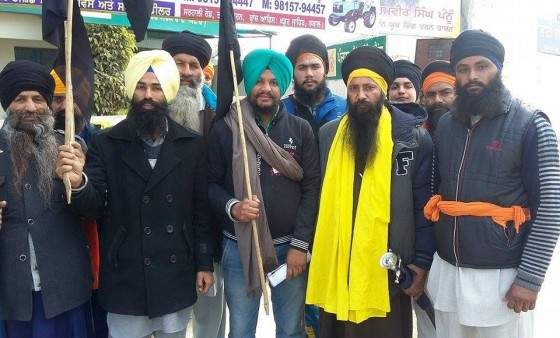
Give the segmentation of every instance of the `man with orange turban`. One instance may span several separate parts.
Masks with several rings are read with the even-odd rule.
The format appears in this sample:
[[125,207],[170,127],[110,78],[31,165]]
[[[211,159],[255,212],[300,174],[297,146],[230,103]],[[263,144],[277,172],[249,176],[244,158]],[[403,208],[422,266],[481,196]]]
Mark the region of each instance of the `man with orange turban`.
[[436,126],[439,119],[442,115],[450,110],[455,99],[455,75],[450,63],[446,61],[437,60],[432,62],[426,66],[422,72],[422,98],[428,117],[425,126],[433,138]]
[[214,72],[214,68],[211,62],[208,63],[208,64],[203,70],[204,77],[205,83],[208,87],[211,87],[215,73]]

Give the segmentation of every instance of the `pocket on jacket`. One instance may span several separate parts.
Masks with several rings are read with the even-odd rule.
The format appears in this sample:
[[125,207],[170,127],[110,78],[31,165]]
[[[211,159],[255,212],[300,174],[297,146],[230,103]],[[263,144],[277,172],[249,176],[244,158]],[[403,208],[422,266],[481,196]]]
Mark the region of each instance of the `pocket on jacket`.
[[188,257],[187,257],[189,262],[193,260],[194,253],[193,252],[194,247],[193,243],[194,239],[193,237],[194,235],[191,231],[191,230],[187,225],[185,221],[183,224],[183,235],[185,239],[187,247],[187,253]]
[[52,201],[55,202],[65,202],[66,198],[66,190],[64,184],[62,180],[58,178],[54,178],[54,185],[52,195]]
[[111,244],[107,253],[107,257],[106,258],[108,263],[115,268],[118,268],[118,260],[117,258],[118,252],[126,235],[127,231],[123,226],[120,226]]

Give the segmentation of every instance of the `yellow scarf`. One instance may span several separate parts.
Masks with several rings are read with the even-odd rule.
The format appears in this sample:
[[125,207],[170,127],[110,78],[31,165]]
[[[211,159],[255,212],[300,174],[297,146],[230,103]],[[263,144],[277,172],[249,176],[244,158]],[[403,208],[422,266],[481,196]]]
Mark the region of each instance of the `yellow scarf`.
[[352,228],[353,192],[355,168],[353,158],[344,144],[344,133],[347,122],[347,115],[342,118],[330,150],[322,188],[318,220],[309,274],[306,303],[320,306],[327,312],[336,314],[338,320],[359,323],[371,317],[385,317],[390,308],[387,271],[379,265],[380,256],[387,251],[388,241],[388,225],[390,218],[390,197],[392,158],[391,115],[384,106],[381,114],[378,129],[378,148],[373,164],[367,167],[363,175],[353,233]]

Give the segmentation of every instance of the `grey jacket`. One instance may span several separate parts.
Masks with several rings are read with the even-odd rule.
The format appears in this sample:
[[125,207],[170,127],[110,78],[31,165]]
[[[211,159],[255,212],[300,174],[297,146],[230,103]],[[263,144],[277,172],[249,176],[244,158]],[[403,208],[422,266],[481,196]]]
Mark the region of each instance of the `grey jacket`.
[[[28,233],[33,241],[41,283],[41,290],[46,318],[51,318],[85,303],[90,297],[92,285],[92,278],[87,241],[83,233],[79,217],[68,208],[63,181],[54,177],[54,189],[50,203],[50,208],[46,207],[37,187],[37,181],[32,164],[24,180],[22,199],[18,201],[14,196],[11,154],[4,133],[0,130],[0,196],[0,200],[7,200],[7,205],[2,212],[2,227],[0,231],[0,314],[3,320],[29,321],[32,317],[32,299],[33,283],[31,271]],[[61,143],[64,136],[58,135]]]

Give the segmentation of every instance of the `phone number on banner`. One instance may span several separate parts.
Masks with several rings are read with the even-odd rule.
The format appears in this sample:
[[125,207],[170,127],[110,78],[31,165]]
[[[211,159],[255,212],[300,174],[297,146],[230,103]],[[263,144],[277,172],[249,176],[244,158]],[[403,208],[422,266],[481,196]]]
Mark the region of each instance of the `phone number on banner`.
[[[272,9],[279,11],[298,12],[312,14],[324,15],[325,5],[323,4],[316,4],[301,2],[293,1],[279,0],[269,1],[265,0],[263,3],[263,8]],[[265,5],[269,5],[266,8]]]

